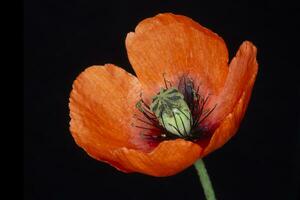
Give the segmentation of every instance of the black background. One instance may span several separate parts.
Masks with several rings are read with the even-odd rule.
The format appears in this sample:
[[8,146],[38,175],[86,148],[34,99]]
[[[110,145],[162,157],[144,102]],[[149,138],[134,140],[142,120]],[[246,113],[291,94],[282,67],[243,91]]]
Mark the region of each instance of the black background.
[[205,199],[193,166],[173,177],[156,178],[140,174],[124,174],[105,164],[94,160],[86,155],[74,142],[69,132],[68,99],[72,83],[76,76],[87,67],[94,64],[113,63],[134,74],[127,58],[124,42],[127,33],[133,30],[140,20],[164,12],[171,12],[188,16],[217,33],[226,41],[232,59],[242,41],[251,40],[258,48],[258,61],[260,66],[251,101],[246,115],[236,136],[222,148],[211,154],[205,159],[218,199],[227,200],[240,199],[299,199],[299,151],[300,128],[299,109],[299,52],[297,27],[299,26],[296,6],[288,2],[260,1],[256,3],[252,1],[229,1],[225,2],[211,1],[93,1],[25,0],[24,5],[24,15],[25,103],[24,168],[24,199],[56,199],[194,199]]

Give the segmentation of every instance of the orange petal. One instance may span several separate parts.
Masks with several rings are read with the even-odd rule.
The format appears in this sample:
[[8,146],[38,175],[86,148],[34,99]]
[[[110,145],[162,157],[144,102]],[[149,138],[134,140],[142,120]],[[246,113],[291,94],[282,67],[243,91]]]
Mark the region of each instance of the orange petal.
[[132,149],[122,148],[114,151],[114,155],[117,159],[117,162],[121,164],[124,170],[128,172],[132,171],[159,177],[168,176],[173,175],[179,172],[193,164],[199,157],[203,149],[197,144],[180,139],[165,141],[159,144],[159,146],[149,153],[146,153]]
[[133,141],[138,129],[131,127],[132,116],[135,109],[135,103],[140,99],[139,95],[141,91],[141,87],[137,78],[131,75],[122,69],[109,64],[104,66],[93,66],[88,68],[82,73],[78,77],[74,82],[72,91],[70,97],[70,101],[69,105],[71,118],[70,127],[71,132],[77,144],[90,154],[91,156],[100,160],[110,160],[111,150],[122,147],[135,148]]
[[[71,132],[77,144],[81,147],[92,157],[98,160],[106,162],[120,170],[126,172],[138,172],[155,176],[168,176],[176,173],[191,165],[198,158],[202,151],[201,147],[197,144],[182,140],[165,141],[159,144],[157,148],[149,152],[146,141],[142,141],[138,136],[140,130],[131,126],[132,118],[132,114],[136,111],[135,104],[139,99],[141,88],[137,79],[120,68],[110,65],[103,66],[95,66],[87,68],[84,72],[80,74],[74,83],[70,99],[70,114],[71,118],[70,127]],[[146,145],[143,150],[142,144]]]
[[256,47],[252,43],[245,41],[241,46],[235,57],[230,64],[228,77],[225,84],[224,88],[221,93],[217,99],[217,108],[208,119],[207,121],[212,124],[216,123],[220,123],[220,125],[216,130],[213,135],[208,145],[204,151],[204,155],[207,155],[209,153],[225,144],[236,132],[245,113],[251,94],[254,82],[257,74],[258,66],[256,59]]
[[135,31],[128,34],[126,40],[126,45],[129,59],[142,85],[144,92],[151,96],[157,92],[160,88],[164,86],[163,74],[165,73],[166,79],[174,84],[176,84],[180,76],[184,74],[188,74],[196,81],[203,86],[202,91],[204,90],[213,94],[217,94],[224,85],[228,71],[228,54],[226,46],[223,40],[216,34],[200,25],[189,18],[183,16],[171,14],[160,14],[154,17],[144,20],[136,27]]

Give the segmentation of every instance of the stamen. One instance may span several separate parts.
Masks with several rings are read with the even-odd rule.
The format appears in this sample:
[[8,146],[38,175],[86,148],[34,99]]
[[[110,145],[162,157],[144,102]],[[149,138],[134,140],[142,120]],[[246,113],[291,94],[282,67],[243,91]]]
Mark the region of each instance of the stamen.
[[152,131],[156,129],[145,127],[134,125],[132,126],[134,126],[138,128],[139,128],[147,130],[152,130]]
[[153,118],[149,116],[146,112],[142,112],[143,115],[149,120],[153,122],[156,122],[156,118]]
[[163,77],[166,90],[167,88],[168,90],[167,81],[166,83],[165,73],[163,73]]
[[153,126],[159,129],[161,128],[157,125],[155,124],[153,124],[151,123],[136,117],[136,119],[148,125]]
[[167,80],[164,72],[163,77],[165,88],[161,88],[157,95],[152,98],[152,102],[150,106],[144,102],[141,93],[141,98],[137,105],[138,110],[143,114],[144,118],[137,117],[135,116],[138,121],[150,127],[136,126],[135,127],[150,131],[149,133],[141,133],[146,137],[154,141],[169,140],[171,139],[182,138],[186,140],[193,141],[198,140],[204,137],[210,137],[209,129],[203,125],[203,121],[213,112],[217,105],[210,109],[206,109],[210,94],[204,97],[199,94],[200,90],[200,86],[195,86],[193,80],[186,76],[184,76],[179,80],[178,87],[172,87],[172,83]]
[[209,115],[216,107],[218,105],[215,105],[211,110],[207,112],[207,113],[199,122],[199,124],[205,120]]
[[[171,81],[168,81],[165,77],[166,73],[161,74],[163,75],[164,82],[165,86],[165,89],[168,89],[172,87],[173,87]],[[169,83],[169,88],[168,85],[167,84]]]
[[214,108],[209,111],[208,111],[207,115],[204,116],[204,119],[201,119],[202,114],[203,116],[203,111],[204,107],[206,104],[208,100],[209,96],[207,96],[204,100],[202,99],[201,107],[200,111],[197,116],[197,120],[195,126],[197,127],[202,121],[203,123],[203,121],[207,116],[208,118],[208,116],[214,109]]

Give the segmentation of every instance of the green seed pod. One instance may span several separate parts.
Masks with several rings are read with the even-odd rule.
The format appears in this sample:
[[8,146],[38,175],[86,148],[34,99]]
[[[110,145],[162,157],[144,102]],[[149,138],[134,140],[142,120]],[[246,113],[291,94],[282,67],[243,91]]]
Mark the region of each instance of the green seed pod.
[[150,106],[151,111],[155,114],[159,121],[162,126],[169,132],[175,135],[180,136],[187,136],[191,129],[192,120],[191,113],[187,104],[184,100],[184,96],[175,88],[173,87],[168,89],[161,89],[157,95],[153,97],[152,102]]

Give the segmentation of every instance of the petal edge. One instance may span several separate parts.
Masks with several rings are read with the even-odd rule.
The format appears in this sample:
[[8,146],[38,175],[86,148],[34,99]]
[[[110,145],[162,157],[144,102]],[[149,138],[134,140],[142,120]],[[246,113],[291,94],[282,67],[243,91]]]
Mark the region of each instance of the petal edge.
[[[251,95],[253,87],[256,77],[258,69],[258,65],[256,59],[256,47],[252,43],[245,41],[241,46],[236,56],[232,61],[230,65],[231,68],[229,74],[234,73],[236,74],[231,74],[229,78],[233,78],[233,80],[228,81],[224,93],[221,93],[220,98],[225,98],[222,96],[231,91],[233,92],[224,99],[220,100],[221,105],[229,102],[230,105],[220,112],[219,115],[215,115],[213,119],[209,118],[209,122],[214,123],[214,119],[219,125],[215,131],[207,147],[205,148],[203,156],[204,156],[217,149],[224,145],[237,131],[246,111]],[[238,86],[234,86],[238,81],[239,85]],[[224,118],[222,117],[226,112],[227,114]],[[230,109],[231,105],[233,107],[231,111]],[[234,99],[239,98],[238,101]]]
[[179,172],[193,164],[199,157],[203,149],[197,144],[180,139],[165,141],[159,144],[152,152],[148,153],[143,152],[132,149],[124,148],[119,149],[114,151],[114,155],[117,159],[119,164],[120,162],[127,172],[137,172],[145,174],[159,177],[170,176],[175,174]]
[[128,74],[125,70],[110,64],[103,66],[93,66],[88,68],[77,77],[73,84],[73,88],[70,95],[70,100],[69,104],[71,121],[70,122],[70,130],[75,142],[93,157],[99,160],[109,160],[111,155],[110,150],[122,147],[135,148],[135,145],[131,142],[134,137],[134,132],[137,131],[130,126],[131,114],[135,108],[135,104],[138,100],[141,89],[139,82],[135,76]]
[[158,15],[152,18],[146,19],[139,23],[135,33],[132,32],[127,35],[126,42],[126,46],[129,59],[141,83],[146,96],[153,96],[160,88],[164,86],[163,74],[165,74],[166,79],[174,84],[178,82],[179,77],[189,74],[200,86],[200,90],[204,93],[210,93],[215,94],[219,93],[225,82],[228,71],[228,55],[227,48],[223,40],[216,34],[190,19],[186,17],[167,13]]

